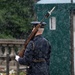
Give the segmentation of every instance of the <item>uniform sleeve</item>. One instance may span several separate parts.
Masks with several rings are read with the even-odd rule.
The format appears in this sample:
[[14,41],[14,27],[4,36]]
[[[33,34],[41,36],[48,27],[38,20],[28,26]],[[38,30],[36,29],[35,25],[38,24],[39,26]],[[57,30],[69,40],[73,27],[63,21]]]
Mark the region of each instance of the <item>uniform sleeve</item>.
[[50,62],[50,58],[51,50],[51,46],[52,45],[48,44],[48,48],[47,59],[47,63],[49,66]]
[[31,41],[30,40],[29,45],[28,43],[26,50],[25,48],[24,56],[21,58],[19,58],[19,63],[23,65],[27,65],[30,66],[28,65],[32,62],[33,54],[33,49],[32,51],[33,47],[33,42]]

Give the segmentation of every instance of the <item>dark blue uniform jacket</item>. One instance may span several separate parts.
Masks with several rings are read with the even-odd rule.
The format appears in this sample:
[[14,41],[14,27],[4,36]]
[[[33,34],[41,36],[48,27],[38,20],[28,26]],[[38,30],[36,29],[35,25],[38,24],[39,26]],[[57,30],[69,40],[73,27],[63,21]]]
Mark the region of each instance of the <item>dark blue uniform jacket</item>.
[[36,36],[35,36],[33,40],[31,40],[27,46],[26,51],[25,49],[24,57],[23,58],[19,58],[19,63],[23,65],[27,65],[31,67],[27,70],[27,72],[28,70],[27,75],[49,75],[49,69],[50,65],[49,67],[50,59],[51,47],[47,40],[43,37],[40,35]]

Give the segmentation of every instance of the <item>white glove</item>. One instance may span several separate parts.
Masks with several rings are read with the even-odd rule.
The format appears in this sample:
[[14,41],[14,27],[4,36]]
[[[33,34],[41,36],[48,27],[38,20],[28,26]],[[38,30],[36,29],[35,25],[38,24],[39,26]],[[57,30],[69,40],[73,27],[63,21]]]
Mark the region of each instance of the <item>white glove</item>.
[[20,57],[17,55],[15,56],[15,60],[17,60],[18,61]]

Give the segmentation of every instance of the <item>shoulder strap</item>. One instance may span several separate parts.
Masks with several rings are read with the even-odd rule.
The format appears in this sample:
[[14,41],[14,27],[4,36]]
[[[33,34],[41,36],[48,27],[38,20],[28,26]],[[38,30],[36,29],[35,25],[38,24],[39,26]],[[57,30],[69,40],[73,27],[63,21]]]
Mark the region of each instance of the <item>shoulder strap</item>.
[[34,43],[32,40],[32,44],[33,48],[32,50],[34,50],[34,46],[35,48]]

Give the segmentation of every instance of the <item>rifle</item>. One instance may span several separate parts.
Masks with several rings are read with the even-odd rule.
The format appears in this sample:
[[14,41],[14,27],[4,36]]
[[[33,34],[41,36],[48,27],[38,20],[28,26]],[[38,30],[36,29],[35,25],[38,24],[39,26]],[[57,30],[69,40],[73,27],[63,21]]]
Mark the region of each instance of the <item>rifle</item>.
[[51,16],[51,14],[55,8],[56,7],[53,7],[50,12],[47,13],[41,21],[35,28],[31,33],[27,39],[24,44],[24,48],[18,52],[18,54],[21,58],[22,56],[23,58],[24,52],[27,46],[30,41],[35,35],[38,30],[38,27],[39,29],[42,23],[44,18],[47,18],[50,14]]

